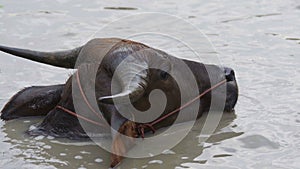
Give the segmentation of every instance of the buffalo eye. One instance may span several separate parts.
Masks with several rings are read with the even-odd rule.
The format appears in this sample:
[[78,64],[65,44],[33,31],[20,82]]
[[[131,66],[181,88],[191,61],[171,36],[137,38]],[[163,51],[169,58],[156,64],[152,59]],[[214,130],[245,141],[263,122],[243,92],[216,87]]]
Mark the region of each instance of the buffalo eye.
[[161,71],[160,76],[162,80],[167,80],[169,76],[169,74],[167,72],[163,71]]

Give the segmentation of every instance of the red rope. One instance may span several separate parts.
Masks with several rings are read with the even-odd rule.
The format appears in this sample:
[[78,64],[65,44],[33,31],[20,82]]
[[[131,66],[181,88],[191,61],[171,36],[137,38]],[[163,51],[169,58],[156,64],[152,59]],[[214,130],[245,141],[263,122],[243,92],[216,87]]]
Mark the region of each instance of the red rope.
[[87,118],[75,113],[75,112],[69,110],[63,107],[58,105],[58,106],[55,107],[58,108],[66,112],[66,113],[70,113],[69,114],[79,118],[86,121],[96,125],[99,126],[103,127],[105,125],[102,124]]
[[185,108],[194,102],[202,97],[209,92],[213,90],[223,84],[226,83],[226,79],[222,81],[213,86],[202,93],[193,99],[186,103],[182,106],[169,113],[162,117],[150,123],[151,127],[152,126],[171,116],[176,113]]
[[206,90],[202,93],[198,95],[198,96],[186,103],[180,107],[171,112],[160,118],[150,123],[141,124],[138,126],[138,130],[142,138],[144,138],[144,132],[145,128],[149,128],[154,134],[155,132],[155,128],[152,126],[154,125],[173,115],[181,110],[185,108],[191,104],[205,95],[209,92],[220,86],[225,83],[226,83],[227,80],[226,79],[218,83],[210,88]]
[[[90,104],[88,100],[85,95],[80,82],[79,72],[77,70],[76,74],[77,78],[76,79],[80,92],[85,102],[88,106],[91,111],[101,120],[103,120],[103,116],[96,112]],[[107,127],[107,126],[103,124],[92,120],[78,114],[70,110],[58,105],[58,106],[55,107],[58,108],[69,114],[74,116],[91,123],[102,127]]]
[[86,97],[86,96],[83,90],[80,82],[79,71],[76,72],[77,78],[76,78],[78,85],[79,89],[83,98],[85,102],[93,113],[100,119],[103,120],[103,116],[96,112],[90,104],[87,98]]
[[[171,116],[190,105],[191,104],[205,95],[211,91],[225,83],[226,83],[227,80],[226,79],[216,84],[210,88],[206,90],[193,99],[186,103],[180,107],[158,119],[150,123],[139,124],[137,127],[138,131],[143,139],[144,137],[144,132],[145,128],[149,128],[154,134],[155,132],[155,128],[152,126],[162,121]],[[100,118],[98,119],[103,119],[103,116],[96,112],[90,104],[86,97],[82,88],[81,85],[79,78],[79,74],[78,71],[76,72],[77,78],[76,78],[78,85],[79,89],[85,102],[92,111]],[[61,106],[58,106],[56,107],[72,115],[82,119],[93,124],[100,126],[105,126],[102,124],[97,122],[82,116],[77,114],[76,113],[65,108]]]

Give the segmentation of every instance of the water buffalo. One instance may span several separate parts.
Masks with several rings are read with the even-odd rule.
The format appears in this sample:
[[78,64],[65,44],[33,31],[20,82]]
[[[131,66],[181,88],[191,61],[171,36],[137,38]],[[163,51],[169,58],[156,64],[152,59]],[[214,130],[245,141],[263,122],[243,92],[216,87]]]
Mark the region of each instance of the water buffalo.
[[[123,134],[133,138],[139,137],[142,133],[138,126],[142,124],[124,116],[124,114],[133,112],[121,112],[115,105],[122,105],[126,108],[126,98],[130,99],[132,105],[139,111],[147,111],[151,105],[149,99],[150,92],[155,89],[159,89],[164,92],[167,101],[164,109],[156,119],[161,117],[181,106],[181,98],[192,99],[192,94],[186,94],[180,91],[178,84],[171,74],[176,75],[185,81],[184,88],[188,89],[190,84],[191,78],[194,78],[197,86],[195,94],[201,93],[212,86],[211,76],[215,79],[214,83],[226,79],[226,90],[223,111],[232,111],[237,101],[238,95],[238,89],[234,72],[231,68],[209,65],[192,61],[176,58],[160,50],[152,48],[144,44],[128,40],[115,38],[92,39],[83,46],[71,50],[55,52],[41,52],[4,46],[0,46],[1,51],[17,56],[39,62],[55,66],[77,70],[64,84],[48,86],[35,86],[24,89],[14,95],[1,111],[1,119],[6,120],[27,116],[45,116],[44,120],[33,130],[27,132],[31,135],[51,135],[57,137],[65,137],[75,139],[84,137],[88,137],[87,133],[80,124],[78,110],[74,104],[74,97],[73,90],[81,90],[81,88],[89,88],[94,91],[98,107],[106,122],[98,120],[99,124],[107,122],[111,127]],[[111,157],[112,162],[110,167],[113,167],[121,161],[123,155],[126,151],[125,143],[123,143],[118,134],[114,134],[112,148],[114,152]],[[211,92],[201,98],[198,105],[197,118],[207,111],[211,108]],[[172,125],[178,114],[174,114],[163,121],[145,129],[145,132]],[[83,83],[89,80],[83,72],[90,72],[90,65],[96,64],[96,75],[91,83]],[[194,76],[189,77],[183,73],[182,68],[179,63],[185,63]],[[85,93],[80,92],[79,96],[87,105],[91,101],[85,97]],[[86,116],[95,121],[97,121],[96,115],[87,112]],[[153,103],[160,105],[160,100],[155,98]],[[114,76],[117,80],[117,86],[112,83]],[[125,66],[119,66],[126,60]],[[95,84],[88,87],[85,84]],[[216,93],[217,96],[225,93]],[[89,105],[87,106],[91,109],[94,109]],[[86,115],[81,112],[80,115]]]

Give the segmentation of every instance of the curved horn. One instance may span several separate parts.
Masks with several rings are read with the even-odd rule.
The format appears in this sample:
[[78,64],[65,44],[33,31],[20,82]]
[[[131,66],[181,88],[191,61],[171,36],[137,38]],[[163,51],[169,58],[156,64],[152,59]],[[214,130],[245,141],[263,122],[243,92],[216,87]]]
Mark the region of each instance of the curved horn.
[[119,93],[114,95],[101,97],[98,100],[103,103],[113,104],[114,103],[120,104],[129,102],[128,101],[128,96],[132,102],[134,102],[138,100],[144,93],[147,86],[149,77],[148,76],[148,65],[144,62],[140,63],[136,63],[136,61],[130,61],[131,62],[130,64],[126,64],[119,66],[115,72],[118,79],[122,87],[122,92]]
[[52,52],[43,52],[35,51],[24,49],[9,47],[0,45],[0,51],[7,53],[27,59],[34,61],[51,65],[59,67],[68,68],[74,68],[78,55],[81,50],[82,46],[71,50]]

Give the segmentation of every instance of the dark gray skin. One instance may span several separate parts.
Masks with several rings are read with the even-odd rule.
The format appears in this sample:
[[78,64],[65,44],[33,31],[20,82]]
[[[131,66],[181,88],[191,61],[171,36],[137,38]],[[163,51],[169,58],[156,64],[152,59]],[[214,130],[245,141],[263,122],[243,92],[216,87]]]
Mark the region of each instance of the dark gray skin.
[[[237,101],[238,95],[238,89],[233,69],[227,68],[223,68],[213,65],[207,65],[193,61],[181,60],[164,52],[133,41],[112,38],[110,39],[93,39],[83,46],[69,51],[57,52],[41,52],[0,46],[0,50],[20,57],[47,64],[60,67],[78,69],[79,73],[84,78],[79,80],[86,81],[84,73],[101,58],[103,59],[100,65],[95,65],[98,67],[95,82],[95,92],[98,99],[98,105],[107,122],[115,129],[121,133],[133,137],[137,137],[139,133],[135,130],[138,124],[123,117],[116,108],[114,104],[123,104],[124,99],[128,96],[136,109],[143,111],[147,110],[150,106],[148,96],[153,89],[159,89],[163,91],[167,98],[167,105],[161,117],[181,106],[180,98],[190,97],[180,92],[176,82],[169,74],[164,71],[171,71],[183,78],[187,82],[191,80],[182,73],[179,63],[182,61],[190,68],[196,80],[198,87],[200,93],[211,87],[210,80],[208,76],[208,72],[214,77],[216,82],[227,79],[226,87],[227,89],[225,107],[222,111],[232,111]],[[72,95],[73,86],[72,82],[73,74],[64,85],[45,87],[33,87],[22,90],[21,93],[14,96],[1,112],[2,112],[1,118],[6,120],[24,116],[41,115],[47,115],[42,123],[35,130],[27,132],[32,135],[50,135],[58,137],[66,137],[75,139],[79,138],[88,137],[85,131],[81,126],[77,118],[56,107],[57,104],[75,112]],[[129,56],[133,56],[135,60],[126,67],[118,77],[117,93],[111,93],[111,86],[112,76],[119,64]],[[113,135],[113,147],[115,154],[112,154],[112,160],[111,167],[116,166],[122,159],[122,155],[126,152],[119,152],[118,149],[122,150],[125,148],[118,145],[124,145],[118,136]],[[201,98],[197,117],[199,117],[205,112],[209,110],[211,101],[211,95],[210,93]],[[170,126],[178,116],[175,114],[162,122],[153,126],[157,129],[163,127]],[[133,81],[129,84],[126,80],[131,73],[136,75]],[[53,88],[55,92],[50,99],[48,94],[49,88]],[[44,102],[38,102],[35,100],[46,100],[48,104]],[[79,58],[81,65],[75,65]],[[154,65],[160,69],[151,69]],[[189,83],[186,84],[185,88],[189,88]],[[35,106],[33,110],[31,105],[34,103]],[[148,52],[139,52],[144,50]]]
[[26,88],[20,91],[11,98],[9,102],[5,105],[1,112],[1,119],[5,120],[9,120],[14,119],[19,117],[32,116],[44,116],[57,105],[61,98],[61,94],[63,90],[64,84],[60,84],[62,85],[40,86],[34,86]]

